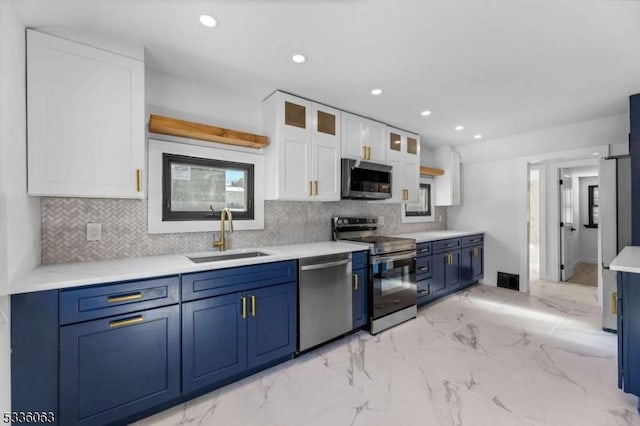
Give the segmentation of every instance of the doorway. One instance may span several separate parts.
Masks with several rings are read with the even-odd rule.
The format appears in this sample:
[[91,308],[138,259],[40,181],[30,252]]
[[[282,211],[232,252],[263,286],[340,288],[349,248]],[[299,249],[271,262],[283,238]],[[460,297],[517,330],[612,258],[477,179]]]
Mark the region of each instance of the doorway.
[[559,189],[560,201],[559,205],[560,225],[559,251],[560,255],[559,275],[562,282],[584,285],[594,287],[598,286],[598,269],[597,265],[598,251],[599,195],[599,169],[597,165],[583,165],[574,167],[564,167],[559,169]]

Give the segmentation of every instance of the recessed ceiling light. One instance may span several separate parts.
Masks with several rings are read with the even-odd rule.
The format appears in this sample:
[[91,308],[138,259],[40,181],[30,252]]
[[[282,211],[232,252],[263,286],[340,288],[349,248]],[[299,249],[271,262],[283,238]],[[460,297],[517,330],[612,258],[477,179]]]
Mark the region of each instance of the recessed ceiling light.
[[572,176],[565,174],[564,177],[569,178]]
[[475,139],[482,139],[483,137],[483,135],[481,134],[477,134],[472,137]]
[[372,89],[371,92],[372,95],[377,96],[382,94],[382,89],[376,88],[374,89]]
[[296,63],[303,63],[306,61],[306,57],[304,55],[300,54],[294,54],[292,57],[292,61]]
[[594,156],[597,156],[601,154],[598,152],[592,152],[593,157]]
[[455,128],[456,131],[460,131],[464,130],[464,126],[460,125],[457,125]]
[[202,25],[206,27],[211,28],[216,27],[217,23],[216,19],[209,15],[199,15],[199,20]]
[[424,116],[429,116],[431,115],[431,111],[427,110],[425,110],[421,112],[421,115]]

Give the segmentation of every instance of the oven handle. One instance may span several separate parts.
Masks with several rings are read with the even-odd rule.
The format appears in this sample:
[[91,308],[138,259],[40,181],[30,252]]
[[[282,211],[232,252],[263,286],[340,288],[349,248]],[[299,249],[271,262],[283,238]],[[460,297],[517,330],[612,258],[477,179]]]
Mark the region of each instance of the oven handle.
[[338,266],[347,264],[351,262],[351,259],[347,259],[345,260],[337,261],[319,264],[315,264],[306,266],[301,266],[300,269],[302,271],[312,270],[323,269]]
[[416,251],[412,251],[401,254],[395,254],[387,256],[376,256],[372,257],[371,262],[372,264],[376,264],[391,261],[404,260],[408,259],[412,259],[416,257]]

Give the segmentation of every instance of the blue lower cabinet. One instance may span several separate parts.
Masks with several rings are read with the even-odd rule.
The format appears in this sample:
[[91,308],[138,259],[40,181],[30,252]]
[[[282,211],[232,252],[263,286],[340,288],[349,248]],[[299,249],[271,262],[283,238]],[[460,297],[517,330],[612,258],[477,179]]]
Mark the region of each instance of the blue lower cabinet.
[[352,299],[353,328],[357,328],[365,326],[368,322],[368,269],[358,269],[352,271],[352,286],[353,290]]
[[441,253],[433,255],[432,262],[432,281],[431,294],[436,296],[440,293],[448,292],[450,290],[454,290],[459,287],[461,283],[460,274],[460,250],[455,250],[450,252]]
[[247,329],[246,325],[247,311],[247,303],[245,293],[235,293],[228,295],[215,297],[182,304],[182,326],[183,344],[182,348],[183,388],[185,394],[205,386],[217,383],[229,377],[235,376],[247,369]]
[[59,385],[61,425],[102,425],[117,421],[173,399],[180,395],[180,314],[178,305],[171,306],[60,327],[60,378]]
[[619,366],[618,370],[619,386],[625,392],[640,396],[640,313],[637,308],[640,303],[640,274],[636,273],[622,272],[618,272],[618,308],[617,312],[618,318],[618,339],[619,347],[618,356]]
[[183,392],[187,393],[225,383],[225,380],[235,377],[255,368],[294,353],[296,348],[296,333],[297,303],[296,282],[272,286],[184,303],[182,307],[183,321],[182,325],[183,343],[182,357],[183,379]]
[[297,291],[296,283],[288,283],[269,287],[262,288],[247,292],[249,307],[247,342],[248,358],[248,368],[251,369],[294,353],[296,349]]
[[484,276],[483,263],[484,253],[483,246],[474,246],[461,249],[460,268],[461,280],[462,286],[467,286],[477,282]]

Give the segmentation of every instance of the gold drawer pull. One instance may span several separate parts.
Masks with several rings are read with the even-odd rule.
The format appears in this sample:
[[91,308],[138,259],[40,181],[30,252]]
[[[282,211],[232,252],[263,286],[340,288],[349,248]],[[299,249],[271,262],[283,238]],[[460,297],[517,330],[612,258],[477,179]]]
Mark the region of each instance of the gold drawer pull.
[[611,313],[615,315],[617,315],[617,292],[613,292],[611,298]]
[[112,328],[125,326],[140,323],[144,321],[144,317],[141,315],[138,316],[121,320],[111,321],[109,322],[109,326]]
[[256,315],[256,299],[255,295],[252,295],[250,296],[251,300],[251,315],[255,317]]
[[309,181],[309,195],[311,196],[315,195],[313,193],[313,181]]
[[140,299],[144,296],[139,292],[136,293],[118,296],[109,296],[108,298],[108,302],[111,303],[118,303]]
[[315,187],[314,191],[314,195],[317,196],[318,194],[318,181],[316,181],[318,180],[314,181],[314,187]]
[[352,274],[352,276],[354,279],[354,291],[357,291],[358,289],[359,282],[359,278],[358,274]]
[[136,186],[137,192],[140,192],[141,190],[141,171],[140,169],[136,169]]
[[241,299],[241,315],[242,319],[246,319],[246,297],[242,296]]

